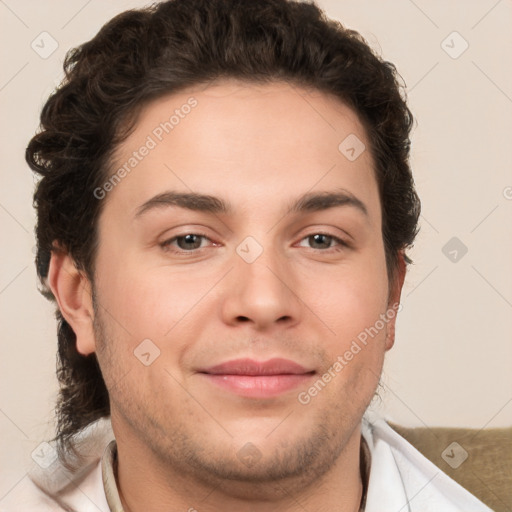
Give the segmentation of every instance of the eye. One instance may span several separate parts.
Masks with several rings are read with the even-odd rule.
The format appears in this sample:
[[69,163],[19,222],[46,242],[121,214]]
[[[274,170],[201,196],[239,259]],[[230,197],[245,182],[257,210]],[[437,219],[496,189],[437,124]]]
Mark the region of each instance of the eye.
[[167,250],[171,247],[179,249],[184,252],[190,252],[204,247],[203,241],[210,240],[205,235],[194,233],[188,233],[186,234],[177,236],[165,241],[160,246],[166,250]]
[[306,237],[301,240],[300,246],[304,247],[303,242],[306,241],[311,248],[318,250],[334,249],[336,251],[341,250],[340,246],[343,247],[348,247],[348,244],[339,238],[334,236],[322,233],[316,233]]

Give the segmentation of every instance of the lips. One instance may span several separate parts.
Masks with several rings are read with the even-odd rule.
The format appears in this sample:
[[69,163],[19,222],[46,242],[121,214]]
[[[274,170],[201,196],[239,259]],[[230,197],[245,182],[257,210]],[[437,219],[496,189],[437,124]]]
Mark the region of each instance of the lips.
[[239,359],[226,362],[198,371],[209,383],[241,396],[256,398],[270,398],[284,393],[302,385],[316,373],[295,362],[280,358],[274,358],[266,361],[257,361],[250,359]]
[[297,375],[309,373],[304,367],[292,361],[279,358],[274,358],[267,361],[260,362],[249,359],[241,359],[229,361],[209,368],[201,371],[205,373],[217,375],[222,374],[236,375],[261,376],[282,375],[284,374]]

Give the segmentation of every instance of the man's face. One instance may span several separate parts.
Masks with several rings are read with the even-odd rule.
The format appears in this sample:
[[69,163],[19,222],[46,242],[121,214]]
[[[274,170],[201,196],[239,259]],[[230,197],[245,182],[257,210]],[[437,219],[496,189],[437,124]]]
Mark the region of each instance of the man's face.
[[[285,84],[251,85],[227,81],[156,100],[144,109],[134,131],[116,152],[113,172],[125,165],[126,175],[107,195],[99,223],[99,245],[95,274],[96,351],[110,395],[113,425],[119,443],[144,448],[162,463],[208,481],[216,476],[242,481],[264,481],[286,476],[322,474],[331,467],[349,441],[359,435],[358,424],[377,387],[392,319],[356,349],[352,342],[380,319],[390,306],[378,190],[369,149],[354,158],[369,141],[355,113],[336,99]],[[217,198],[230,208],[209,211],[205,198],[195,202],[197,210],[174,204],[169,194],[199,194]],[[341,194],[350,199],[326,204],[305,201],[289,210],[304,195]],[[84,353],[88,344],[79,339],[77,344]],[[170,125],[161,126],[175,113]]]

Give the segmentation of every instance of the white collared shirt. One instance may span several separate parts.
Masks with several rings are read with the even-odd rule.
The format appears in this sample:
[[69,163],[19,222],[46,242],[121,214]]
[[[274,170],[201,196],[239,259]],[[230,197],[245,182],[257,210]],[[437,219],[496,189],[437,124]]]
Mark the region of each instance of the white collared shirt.
[[[362,422],[361,432],[371,453],[371,463],[366,500],[365,512],[492,512],[492,510],[444,473],[397,433],[382,419],[369,420],[365,417]],[[38,470],[22,479],[17,486],[0,501],[0,512],[60,512],[64,511],[83,512],[122,512],[114,476],[112,464],[115,442],[105,449],[104,435],[96,448],[102,452],[78,480],[63,469],[55,470],[50,476]]]
[[379,419],[371,423],[364,418],[362,425],[362,434],[368,444],[372,457],[365,512],[490,512],[491,509],[452,479],[436,466],[389,426],[384,420]]

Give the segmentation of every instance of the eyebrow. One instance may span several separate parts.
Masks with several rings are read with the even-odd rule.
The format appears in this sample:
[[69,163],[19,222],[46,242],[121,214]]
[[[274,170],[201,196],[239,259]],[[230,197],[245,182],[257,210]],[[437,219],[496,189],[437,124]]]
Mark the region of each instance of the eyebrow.
[[[173,191],[167,191],[153,197],[138,207],[135,214],[135,218],[138,218],[147,212],[165,207],[170,207],[174,206],[194,211],[204,212],[214,214],[233,214],[233,208],[230,203],[218,197],[196,193],[185,193]],[[326,210],[331,208],[345,206],[352,207],[366,216],[368,216],[368,211],[364,203],[351,193],[343,189],[339,189],[338,191],[310,192],[301,196],[289,205],[286,214],[295,213],[302,213]]]

